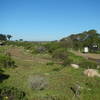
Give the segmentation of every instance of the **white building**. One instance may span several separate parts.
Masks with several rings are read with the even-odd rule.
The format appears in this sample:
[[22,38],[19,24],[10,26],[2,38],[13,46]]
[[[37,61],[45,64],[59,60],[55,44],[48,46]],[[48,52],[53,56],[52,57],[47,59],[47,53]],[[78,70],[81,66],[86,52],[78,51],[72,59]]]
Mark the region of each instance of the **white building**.
[[89,52],[89,48],[88,47],[84,47],[84,53],[88,53]]

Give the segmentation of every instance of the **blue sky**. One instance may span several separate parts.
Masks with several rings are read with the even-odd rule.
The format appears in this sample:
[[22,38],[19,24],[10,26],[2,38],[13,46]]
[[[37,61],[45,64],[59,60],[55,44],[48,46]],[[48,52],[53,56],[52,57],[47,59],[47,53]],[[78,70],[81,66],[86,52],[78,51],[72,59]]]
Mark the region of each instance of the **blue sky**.
[[95,29],[99,32],[100,32],[100,0],[0,0],[0,33],[9,34],[13,35],[13,39],[18,39],[22,38],[25,40],[38,41],[53,40],[57,40],[62,38],[71,34],[78,33],[86,30]]

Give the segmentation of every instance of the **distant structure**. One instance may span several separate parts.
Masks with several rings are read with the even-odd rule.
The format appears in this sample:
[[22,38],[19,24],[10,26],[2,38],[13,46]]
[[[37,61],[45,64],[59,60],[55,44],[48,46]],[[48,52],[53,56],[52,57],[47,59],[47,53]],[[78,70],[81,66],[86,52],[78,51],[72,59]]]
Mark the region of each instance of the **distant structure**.
[[89,46],[85,46],[83,52],[86,53],[91,52],[95,52],[100,51],[99,45],[95,44],[93,44]]
[[99,46],[97,44],[93,44],[91,48],[93,52],[95,52],[99,50]]
[[88,53],[89,51],[89,47],[84,47],[84,53]]

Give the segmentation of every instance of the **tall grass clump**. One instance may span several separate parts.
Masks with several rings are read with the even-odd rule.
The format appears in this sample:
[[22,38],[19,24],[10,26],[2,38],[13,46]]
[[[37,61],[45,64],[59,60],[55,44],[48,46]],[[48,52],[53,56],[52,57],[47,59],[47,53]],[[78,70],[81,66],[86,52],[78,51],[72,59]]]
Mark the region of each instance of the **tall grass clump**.
[[11,67],[15,67],[15,61],[12,59],[10,54],[0,54],[0,67],[5,67],[3,68]]
[[23,91],[13,87],[4,87],[0,88],[0,100],[27,100],[25,92],[23,92]]

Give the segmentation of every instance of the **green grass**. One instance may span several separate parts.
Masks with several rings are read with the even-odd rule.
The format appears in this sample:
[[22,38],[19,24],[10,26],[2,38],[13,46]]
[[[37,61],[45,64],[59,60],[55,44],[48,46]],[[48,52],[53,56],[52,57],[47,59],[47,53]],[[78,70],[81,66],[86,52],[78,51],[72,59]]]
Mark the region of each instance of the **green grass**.
[[[47,65],[47,63],[51,61],[51,56],[47,54],[46,55],[42,54],[38,55],[33,55],[33,59],[28,61],[27,57],[24,59],[22,59],[18,57],[13,57],[14,61],[15,60],[18,67],[13,69],[12,68],[2,69],[6,72],[3,73],[10,75],[10,76],[7,80],[3,81],[4,82],[0,84],[2,86],[12,86],[20,89],[26,92],[28,99],[29,100],[34,100],[35,97],[39,97],[40,98],[49,96],[48,97],[54,96],[53,97],[61,98],[59,99],[61,100],[72,100],[74,94],[73,93],[70,88],[72,86],[76,84],[78,84],[82,87],[80,96],[80,100],[100,100],[100,88],[99,90],[100,84],[100,78],[95,77],[93,78],[89,78],[83,74],[84,69],[83,68],[77,69],[78,70],[72,68],[69,66],[64,67],[60,65],[56,64],[51,65]],[[45,89],[40,91],[34,90],[33,90],[29,87],[28,80],[28,79],[30,75],[44,75],[48,80],[48,87]],[[75,57],[76,59],[75,61],[79,62],[79,61],[84,59],[80,57],[79,57],[72,56],[74,60]],[[61,69],[57,71],[53,70],[56,69],[56,68]],[[28,53],[27,52],[24,56],[28,55]],[[76,96],[74,99],[75,100],[77,100]],[[42,99],[37,99],[40,100]],[[46,100],[45,98],[44,100]],[[47,59],[49,60],[46,60]]]

